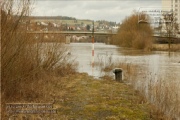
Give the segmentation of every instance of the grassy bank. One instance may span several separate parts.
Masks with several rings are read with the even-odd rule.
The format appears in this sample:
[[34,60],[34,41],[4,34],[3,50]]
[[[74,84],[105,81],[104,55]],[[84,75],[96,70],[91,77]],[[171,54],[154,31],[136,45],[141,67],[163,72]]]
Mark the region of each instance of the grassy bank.
[[142,104],[143,102],[143,98],[139,97],[137,92],[132,89],[126,85],[110,80],[95,80],[91,77],[86,76],[88,75],[83,75],[79,77],[81,78],[76,79],[77,83],[70,90],[69,94],[64,96],[67,101],[65,101],[61,103],[62,107],[59,110],[59,114],[60,116],[64,115],[67,119],[73,118],[74,119],[106,119],[112,120],[113,119],[119,120],[120,119],[128,119],[135,120],[140,119],[142,120],[149,119],[149,116],[147,108],[147,104]]
[[[138,92],[133,90],[130,86],[126,85],[127,84],[117,82],[111,79],[102,80],[98,80],[91,77],[86,74],[76,74],[66,77],[55,77],[51,76],[51,78],[47,79],[45,83],[40,86],[45,89],[41,92],[42,96],[34,100],[34,102],[39,102],[44,103],[48,102],[53,103],[53,107],[57,109],[57,114],[46,114],[40,115],[36,114],[28,115],[22,114],[17,116],[17,119],[20,119],[25,116],[30,119],[35,118],[40,118],[45,119],[45,118],[61,120],[78,120],[76,119],[83,120],[148,120],[153,119],[150,113],[150,108],[148,104],[144,99]],[[6,117],[11,117],[10,115]],[[38,88],[35,89],[39,90]]]

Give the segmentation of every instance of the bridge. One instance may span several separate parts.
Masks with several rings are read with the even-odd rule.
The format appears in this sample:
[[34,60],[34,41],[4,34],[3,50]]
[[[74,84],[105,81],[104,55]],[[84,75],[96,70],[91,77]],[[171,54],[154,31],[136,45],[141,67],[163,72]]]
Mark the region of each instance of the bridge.
[[[57,34],[72,35],[87,35],[91,36],[92,34],[92,32],[86,31],[29,31],[26,33],[33,34]],[[97,36],[107,36],[108,37],[109,36],[116,35],[116,33],[108,32],[94,32],[94,35]]]
[[[155,43],[166,44],[170,42],[170,43],[174,43],[175,44],[180,43],[180,38],[179,37],[175,37],[171,36],[173,37],[162,36],[154,35],[153,38],[154,36]],[[169,42],[169,40],[170,40],[170,41]]]
[[53,40],[57,41],[61,41],[66,40],[63,42],[68,43],[70,43],[72,36],[72,35],[81,36],[88,36],[90,37],[94,35],[96,37],[102,37],[106,38],[102,41],[106,41],[108,44],[110,41],[110,37],[113,37],[111,36],[116,35],[116,33],[108,32],[96,32],[92,33],[91,31],[29,31],[26,33],[33,35],[35,39],[42,38],[43,36],[43,40],[46,41],[53,41],[51,40],[55,41]]
[[[49,36],[49,38],[52,38],[53,35],[53,37],[56,36],[60,37],[61,34],[61,38],[63,35],[67,42],[67,39],[71,39],[67,36],[75,35],[80,36],[91,36],[93,35],[91,31],[29,31],[26,33],[31,34],[35,36],[35,38],[39,38],[41,35],[41,37],[44,36],[44,37]],[[153,36],[154,38],[156,43],[168,43],[168,39],[169,39],[168,37],[164,37],[157,34],[154,34]],[[112,36],[117,34],[118,33],[106,32],[94,32],[94,36],[102,36],[106,37],[109,42],[110,38],[111,36],[112,38]],[[174,43],[180,43],[180,38],[171,37],[171,41]]]

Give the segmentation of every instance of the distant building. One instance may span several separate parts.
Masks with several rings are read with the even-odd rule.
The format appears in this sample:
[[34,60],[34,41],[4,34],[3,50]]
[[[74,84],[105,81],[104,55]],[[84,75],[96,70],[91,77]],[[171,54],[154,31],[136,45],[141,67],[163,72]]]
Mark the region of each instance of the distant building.
[[[167,14],[173,12],[173,16],[174,14],[177,19],[177,21],[176,21],[179,26],[179,28],[180,28],[180,0],[162,0],[162,10],[167,12]],[[166,30],[165,27],[166,29],[165,25],[166,24],[162,25],[162,31],[166,31]],[[175,33],[176,36],[179,37],[180,37],[180,34],[179,34]],[[180,33],[180,29],[179,30],[179,32],[177,33]]]
[[175,15],[177,19],[177,21],[180,25],[180,0],[162,0],[162,10],[169,11],[173,11],[173,12]]

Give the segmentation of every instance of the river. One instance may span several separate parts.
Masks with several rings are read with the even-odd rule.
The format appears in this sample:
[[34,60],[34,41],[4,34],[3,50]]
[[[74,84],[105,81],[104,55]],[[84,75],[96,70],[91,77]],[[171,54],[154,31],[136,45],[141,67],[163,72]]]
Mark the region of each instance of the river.
[[[124,62],[127,64],[135,64],[142,67],[136,73],[136,78],[134,78],[135,84],[133,83],[134,87],[144,93],[151,103],[152,103],[159,107],[160,110],[164,112],[168,115],[174,118],[180,119],[180,62],[180,52],[172,52],[169,54],[168,52],[156,51],[147,52],[140,50],[130,49],[119,47],[112,45],[108,45],[101,43],[95,43],[94,53],[94,59],[95,63],[100,60],[103,63],[102,66],[105,66],[111,63],[120,62]],[[87,73],[92,76],[99,78],[106,74],[103,72],[96,66],[92,67],[92,43],[71,43],[67,45],[70,49],[71,55],[76,58],[79,64],[78,71]],[[109,76],[114,77],[113,71],[109,71]]]
[[[99,58],[97,57],[101,56],[102,58],[106,56],[111,55],[112,59],[115,62],[117,62],[117,60],[121,61],[125,61],[127,63],[137,64],[142,65],[146,65],[149,69],[149,71],[155,74],[159,73],[160,72],[163,74],[162,72],[167,73],[174,74],[176,77],[177,75],[176,79],[180,78],[180,73],[179,75],[180,69],[180,52],[172,52],[171,51],[170,56],[168,52],[162,52],[158,51],[154,52],[147,52],[139,50],[130,49],[118,47],[113,45],[108,45],[101,43],[95,43],[95,50],[94,61],[98,61]],[[70,51],[72,56],[75,57],[79,64],[78,72],[85,72],[92,76],[96,77],[100,77],[103,75],[99,70],[94,68],[94,70],[92,73],[92,65],[91,67],[92,59],[92,44],[90,43],[72,43],[68,45],[70,47]],[[108,64],[106,61],[105,59],[103,63]]]

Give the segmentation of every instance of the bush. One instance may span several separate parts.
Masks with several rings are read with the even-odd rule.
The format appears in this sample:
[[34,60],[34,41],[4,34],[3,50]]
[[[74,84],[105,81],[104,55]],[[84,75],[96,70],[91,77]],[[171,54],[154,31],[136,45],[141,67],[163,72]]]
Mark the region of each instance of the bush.
[[[62,43],[56,42],[47,43],[43,42],[43,36],[39,41],[35,41],[33,36],[27,33],[26,32],[27,28],[26,27],[31,6],[31,0],[22,0],[18,1],[14,0],[9,1],[5,1],[1,2],[1,64],[1,68],[2,72],[1,77],[2,77],[1,82],[2,87],[1,92],[2,98],[2,111],[5,111],[5,103],[10,102],[30,101],[31,100],[39,97],[40,93],[37,92],[42,91],[41,96],[45,92],[39,89],[38,85],[43,85],[41,83],[48,84],[42,80],[48,76],[54,75],[63,76],[67,74],[71,74],[76,72],[77,65],[75,61],[67,54],[67,49]],[[58,38],[52,38],[55,39],[60,39]]]
[[[123,20],[122,24],[121,24],[119,29],[117,35],[113,37],[114,44],[125,47],[130,47],[138,49],[150,49],[152,43],[153,37],[152,39],[153,31],[150,25],[151,24],[146,23],[148,24],[140,23],[138,25],[138,13],[136,12],[135,11],[132,15]],[[144,16],[145,18],[145,14],[143,15],[142,13],[141,17]]]

